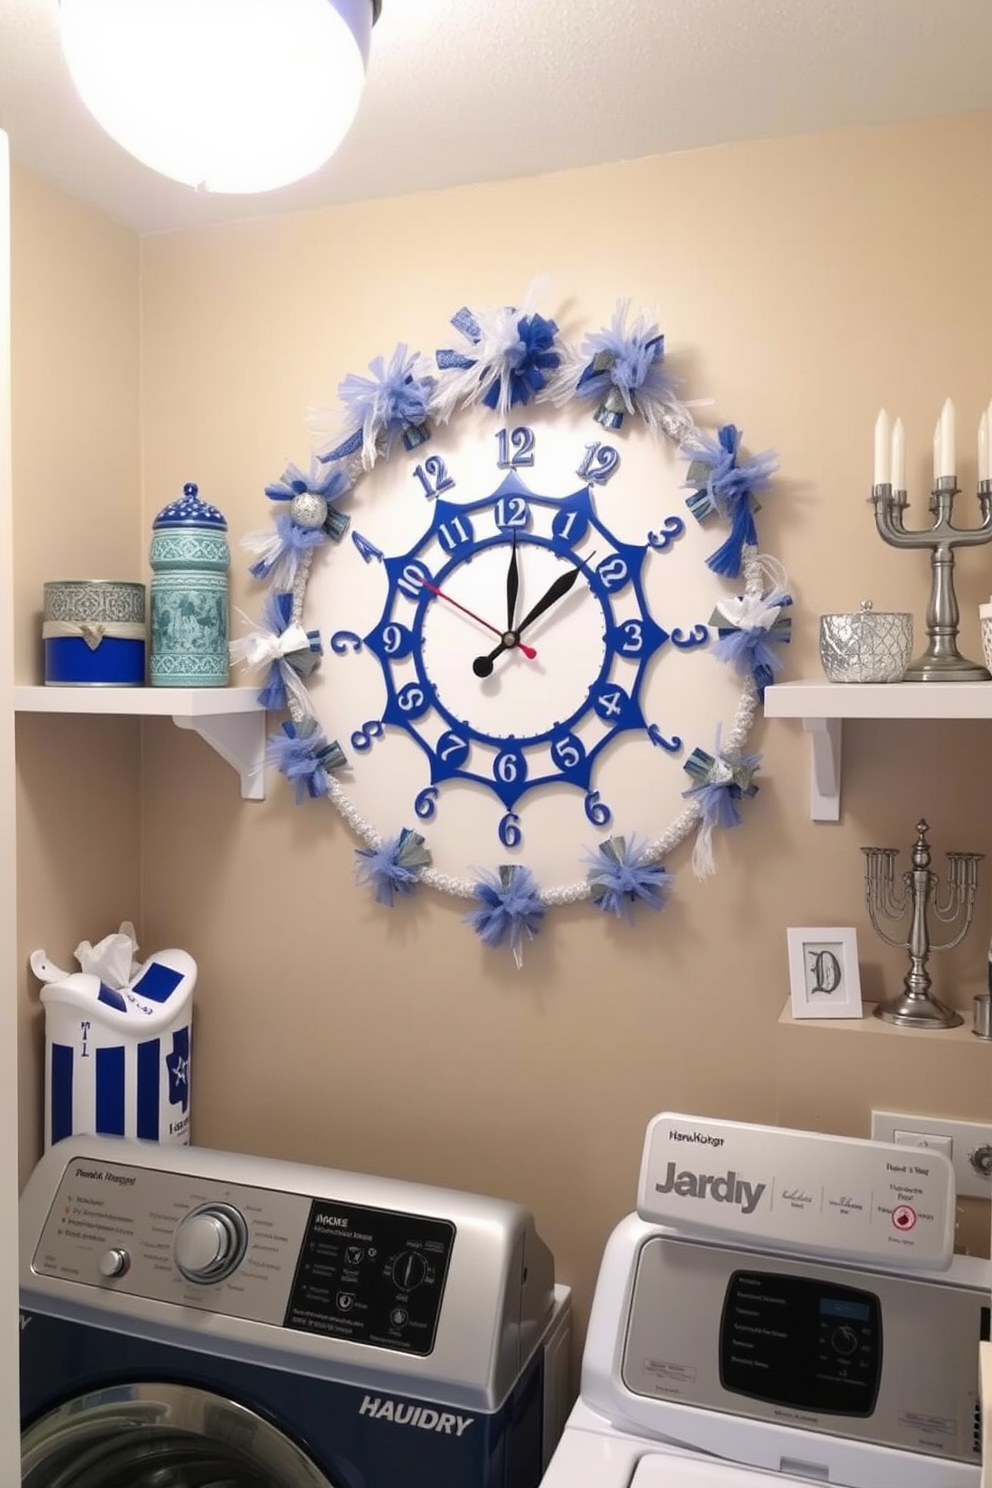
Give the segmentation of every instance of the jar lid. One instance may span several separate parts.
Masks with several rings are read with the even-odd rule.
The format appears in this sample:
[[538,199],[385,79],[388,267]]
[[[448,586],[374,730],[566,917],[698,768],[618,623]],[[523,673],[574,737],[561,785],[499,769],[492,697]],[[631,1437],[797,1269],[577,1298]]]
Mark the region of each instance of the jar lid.
[[197,485],[193,483],[185,483],[182,497],[163,508],[153,522],[153,530],[157,530],[189,526],[210,527],[226,532],[228,523],[220,511],[200,498]]
[[860,621],[867,625],[871,625],[875,621],[887,621],[894,617],[901,619],[912,619],[911,612],[883,611],[876,611],[870,598],[861,601],[860,607],[858,611],[832,613],[821,616],[822,621],[855,622]]

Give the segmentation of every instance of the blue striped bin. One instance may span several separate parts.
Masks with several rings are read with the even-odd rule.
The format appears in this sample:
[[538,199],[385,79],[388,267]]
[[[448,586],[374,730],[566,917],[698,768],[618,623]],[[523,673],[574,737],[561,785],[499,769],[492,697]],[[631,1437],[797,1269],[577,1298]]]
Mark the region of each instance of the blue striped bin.
[[191,998],[196,979],[196,962],[182,950],[167,950],[147,960],[128,984],[117,991],[91,973],[76,973],[44,986],[40,994],[46,1013],[45,1147],[77,1133],[102,1134],[181,1145],[190,1143]]

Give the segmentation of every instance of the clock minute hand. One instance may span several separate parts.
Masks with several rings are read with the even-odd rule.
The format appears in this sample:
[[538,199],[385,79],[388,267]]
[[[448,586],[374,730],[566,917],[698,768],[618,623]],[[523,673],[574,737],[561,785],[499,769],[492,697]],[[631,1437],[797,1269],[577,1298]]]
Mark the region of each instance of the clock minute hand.
[[516,648],[531,656],[537,654],[519,639],[522,631],[569,591],[579,577],[579,567],[558,577],[542,597],[527,614],[515,630],[509,630],[503,637],[499,645],[486,655],[475,658],[473,668],[475,675],[484,679],[492,673],[494,660],[506,650]]
[[542,597],[525,616],[515,631],[518,636],[535,620],[569,591],[578,579],[580,570],[577,566],[569,572],[558,577]]

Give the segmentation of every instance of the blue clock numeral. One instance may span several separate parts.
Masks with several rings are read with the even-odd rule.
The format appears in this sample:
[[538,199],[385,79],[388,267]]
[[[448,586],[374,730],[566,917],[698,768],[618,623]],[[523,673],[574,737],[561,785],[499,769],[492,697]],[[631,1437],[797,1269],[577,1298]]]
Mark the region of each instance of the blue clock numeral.
[[501,530],[516,529],[525,529],[529,523],[530,511],[529,503],[520,494],[500,498],[496,503],[494,509],[494,516],[497,527]]
[[439,738],[436,750],[439,759],[454,769],[460,768],[468,758],[469,746],[466,740],[452,731],[447,731]]
[[586,454],[576,473],[583,479],[596,483],[603,484],[607,482],[619,467],[620,459],[619,453],[614,447],[596,442],[586,446]]
[[575,508],[559,509],[553,518],[552,529],[554,537],[573,547],[579,543],[585,535],[588,525],[587,518],[583,512]]
[[586,793],[584,805],[587,817],[592,824],[598,827],[605,827],[612,820],[612,811],[600,800],[598,791],[593,790]]
[[331,637],[329,643],[332,651],[338,655],[344,655],[347,651],[360,652],[362,645],[362,638],[355,633],[348,631],[336,631]]
[[684,521],[676,516],[670,516],[663,521],[661,533],[649,532],[646,538],[649,544],[655,551],[664,551],[672,545],[675,539],[683,535],[686,529]]
[[499,840],[504,847],[512,849],[520,845],[522,838],[522,834],[519,824],[519,816],[512,811],[508,811],[500,820],[498,831]]
[[425,690],[419,683],[412,682],[404,685],[397,694],[397,703],[400,709],[410,717],[415,718],[424,714],[431,707],[431,702]]
[[593,707],[598,716],[605,721],[619,727],[631,727],[632,707],[630,697],[624,689],[610,683],[606,683],[592,694]]
[[438,541],[447,553],[451,554],[457,549],[471,542],[474,535],[473,525],[466,515],[459,514],[438,526],[437,531]]
[[420,599],[425,580],[430,579],[430,573],[425,565],[415,561],[405,565],[397,581],[397,587],[409,598],[415,601]]
[[431,820],[436,813],[436,804],[439,793],[438,786],[427,786],[416,797],[414,805],[415,813],[420,820]]
[[352,747],[358,752],[366,752],[371,749],[373,740],[384,736],[384,728],[382,722],[378,720],[372,720],[364,723],[360,729],[352,733],[351,738]]
[[[532,428],[521,426],[508,432],[505,428],[499,431],[496,436],[498,444],[498,469],[510,469],[523,466],[533,466],[535,437]],[[512,454],[508,449],[508,442],[512,447]]]
[[670,740],[663,735],[658,725],[652,724],[647,727],[647,732],[652,743],[668,752],[674,753],[682,748],[682,740],[679,736],[673,735]]
[[702,624],[696,624],[687,636],[679,627],[672,631],[671,636],[672,642],[677,648],[685,650],[693,648],[706,643],[709,638],[709,630],[707,626]]
[[399,660],[411,653],[413,642],[412,633],[404,626],[392,622],[384,626],[382,633],[382,643],[383,649],[388,656]]
[[550,751],[553,760],[560,770],[565,772],[574,770],[585,758],[585,749],[580,739],[574,735],[568,734],[554,739],[551,744]]
[[527,764],[525,756],[520,751],[508,750],[500,753],[494,763],[494,777],[504,785],[511,785],[522,784],[527,775]]
[[624,638],[619,647],[621,654],[629,656],[637,656],[642,652],[644,644],[643,622],[631,619],[623,622],[619,628]]
[[596,573],[600,581],[607,590],[611,592],[621,589],[629,582],[630,576],[627,564],[623,558],[618,555],[614,555],[598,564],[596,568]]
[[420,481],[427,499],[434,499],[440,492],[451,489],[455,486],[455,480],[449,476],[444,460],[433,454],[414,470],[412,475]]

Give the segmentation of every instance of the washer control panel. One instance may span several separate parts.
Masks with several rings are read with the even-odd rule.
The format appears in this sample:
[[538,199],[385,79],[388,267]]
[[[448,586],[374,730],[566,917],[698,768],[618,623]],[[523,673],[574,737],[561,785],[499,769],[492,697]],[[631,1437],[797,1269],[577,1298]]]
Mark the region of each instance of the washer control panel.
[[449,1220],[224,1181],[211,1182],[186,1174],[119,1163],[76,1160],[67,1166],[32,1257],[33,1272],[136,1297],[192,1307],[308,1333],[361,1342],[416,1355],[429,1355],[434,1345],[457,1226]]
[[285,1320],[288,1327],[390,1347],[400,1338],[411,1352],[426,1354],[431,1350],[438,1320],[440,1298],[456,1231],[450,1222],[314,1199]]
[[[625,1326],[621,1375],[625,1388],[645,1401],[670,1402],[762,1422],[973,1463],[979,1450],[975,1435],[979,1344],[990,1333],[989,1287],[931,1275],[873,1272],[816,1260],[772,1256],[655,1232],[639,1247]],[[666,1434],[661,1416],[651,1428]]]

